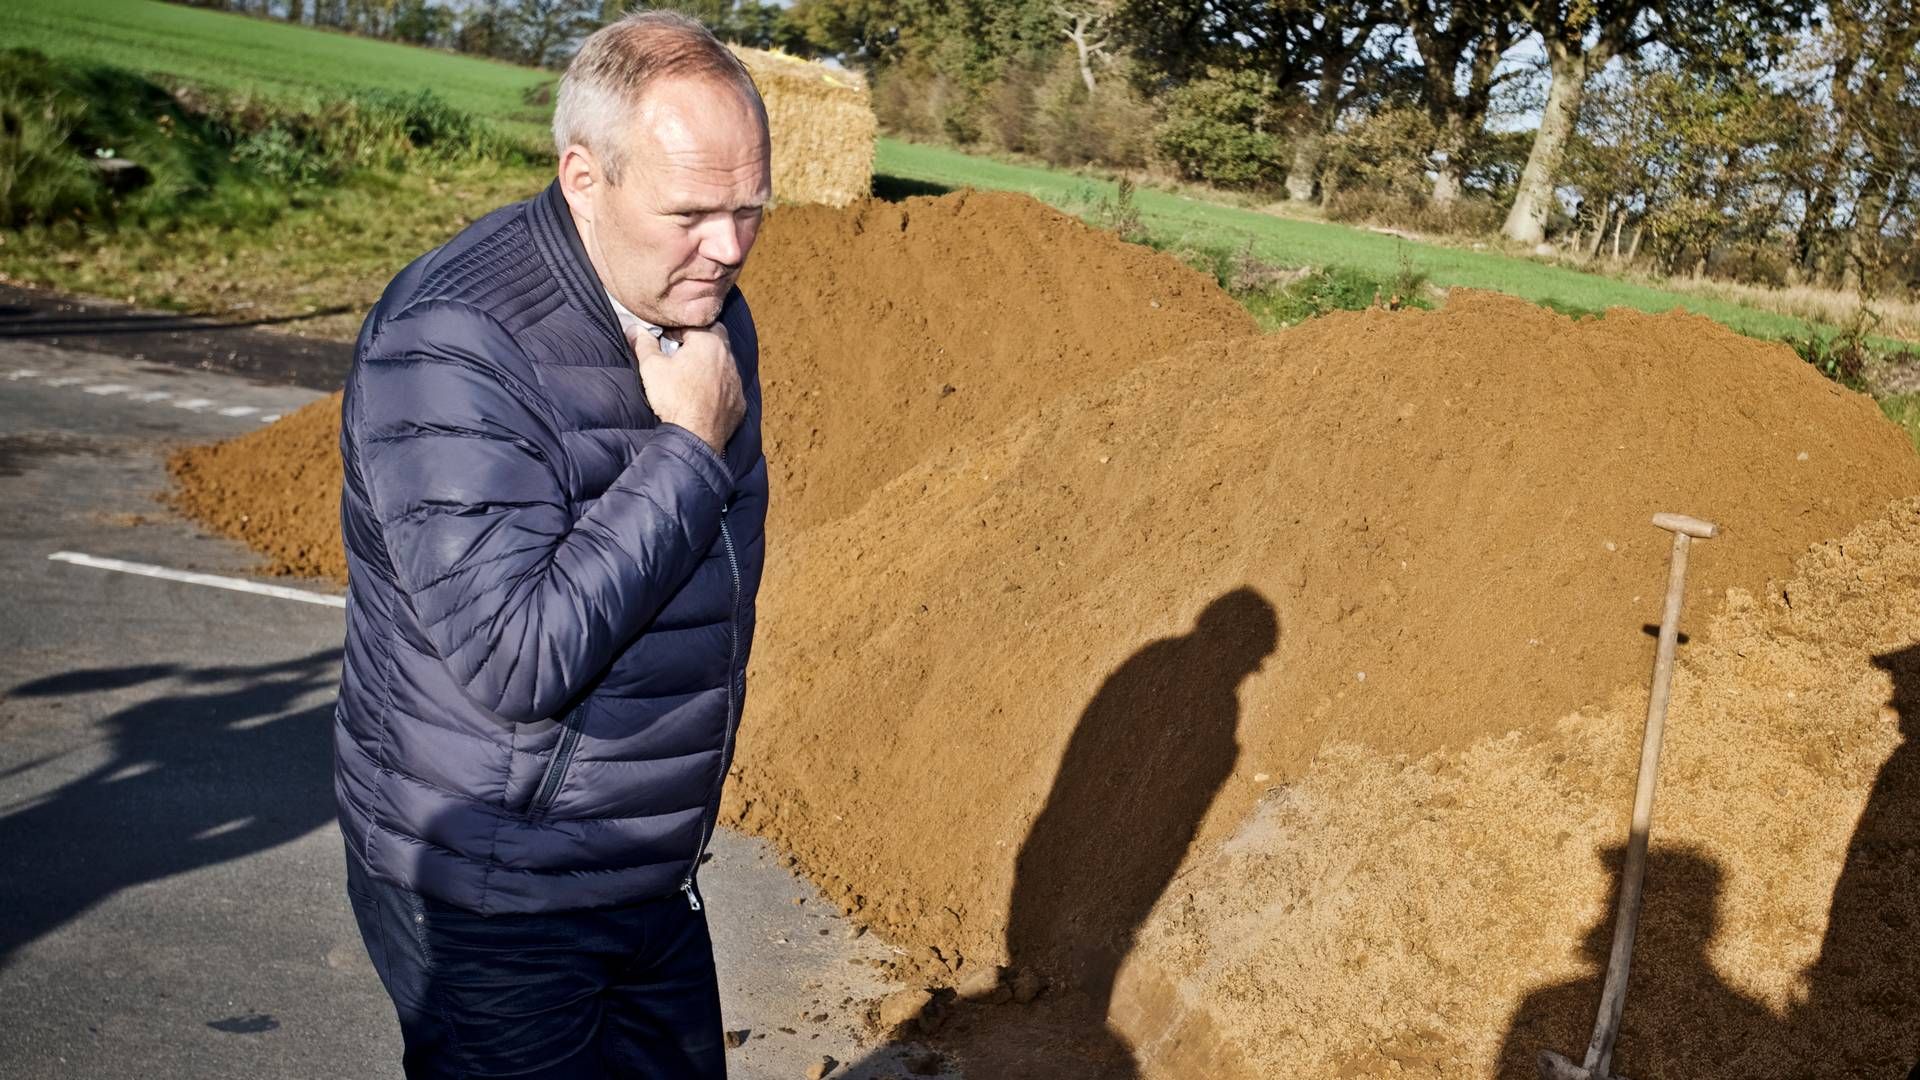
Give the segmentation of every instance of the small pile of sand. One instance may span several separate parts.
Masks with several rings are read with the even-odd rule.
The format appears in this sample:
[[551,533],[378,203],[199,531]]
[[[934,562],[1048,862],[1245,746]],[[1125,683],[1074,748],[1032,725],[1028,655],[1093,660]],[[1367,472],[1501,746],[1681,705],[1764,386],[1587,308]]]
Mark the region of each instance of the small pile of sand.
[[[1121,981],[1115,1017],[1159,1064],[1149,1075],[1232,1077],[1533,1077],[1532,1057],[1550,1047],[1578,1060],[1592,1029],[1613,921],[1612,881],[1630,810],[1646,697],[1638,688],[1595,710],[1467,747],[1414,758],[1346,742],[1330,745],[1295,783],[1267,792],[1232,838],[1204,858],[1161,900]],[[1795,577],[1756,594],[1736,589],[1706,635],[1682,651],[1667,728],[1643,916],[1615,1072],[1636,1078],[1901,1077],[1915,1062],[1920,962],[1920,755],[1911,739],[1920,715],[1920,500],[1912,500],[1805,556]],[[1694,548],[1701,569],[1727,556],[1738,534]]]
[[346,580],[346,560],[338,520],[343,479],[339,447],[341,397],[336,394],[309,404],[270,425],[221,443],[183,448],[172,455],[167,465],[175,483],[168,499],[172,506],[216,533],[238,539],[267,557],[266,572]]

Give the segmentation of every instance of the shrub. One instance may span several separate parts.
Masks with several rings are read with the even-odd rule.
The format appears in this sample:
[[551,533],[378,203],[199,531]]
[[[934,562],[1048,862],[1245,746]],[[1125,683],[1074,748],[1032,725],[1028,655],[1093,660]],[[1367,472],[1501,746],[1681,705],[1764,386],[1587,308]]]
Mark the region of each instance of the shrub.
[[1779,245],[1749,241],[1729,245],[1714,252],[1709,258],[1708,269],[1716,276],[1750,284],[1779,288],[1792,283],[1794,276],[1794,262],[1792,256]]
[[1853,389],[1864,389],[1864,374],[1870,363],[1881,358],[1881,352],[1872,345],[1871,336],[1882,317],[1862,306],[1850,320],[1831,334],[1822,334],[1816,330],[1802,337],[1789,337],[1784,340],[1802,357],[1831,379]]
[[1477,195],[1463,195],[1447,206],[1438,205],[1424,194],[1410,195],[1372,188],[1343,188],[1330,192],[1324,199],[1323,206],[1327,219],[1342,222],[1397,227],[1425,233],[1484,235],[1497,231],[1505,217],[1505,208],[1491,200]]
[[407,94],[370,90],[301,110],[261,102],[212,103],[213,110],[226,113],[237,136],[233,152],[235,160],[274,180],[300,182],[335,178],[364,169],[402,169],[417,157],[451,161],[519,158],[525,151],[467,113],[452,107],[428,91]]
[[1098,164],[1119,168],[1144,168],[1148,163],[1150,136],[1155,120],[1152,107],[1136,93],[1125,69],[1115,66],[1102,71],[1091,94],[1087,91],[1072,53],[1063,52],[1034,90],[1031,104],[1030,149],[1053,165],[1071,167]]
[[[31,49],[0,50],[0,181],[0,222],[15,228],[36,222],[100,220],[121,215],[150,216],[165,214],[206,195],[236,172],[228,157],[228,139],[220,125],[180,104],[164,88],[131,73],[108,67],[57,62]],[[95,162],[128,162],[112,173]]]
[[998,149],[1017,154],[1035,152],[1034,96],[1044,77],[1044,72],[1027,66],[1017,66],[1009,69],[986,92],[982,111],[989,138]]
[[947,109],[957,94],[949,79],[918,58],[909,58],[883,68],[875,75],[871,90],[871,99],[879,126],[888,133],[919,140],[937,140],[945,137],[946,128],[944,118]]
[[1111,197],[1102,197],[1094,207],[1093,218],[1098,226],[1114,232],[1124,240],[1135,243],[1144,243],[1149,236],[1135,199],[1136,189],[1130,178],[1122,177],[1117,183],[1115,194]]
[[[531,152],[429,93],[368,92],[304,105],[206,94],[187,86],[171,90],[136,74],[111,67],[54,61],[30,50],[0,50],[0,225],[17,228],[35,224],[155,221],[191,214],[235,224],[270,216],[285,204],[290,186],[340,178],[359,170],[404,168],[416,160],[525,159]],[[98,164],[106,160],[128,163],[111,169]]]
[[1369,191],[1407,202],[1426,198],[1432,188],[1426,174],[1426,154],[1435,141],[1435,129],[1424,113],[1410,108],[1394,108],[1371,114],[1358,122],[1335,132],[1328,140],[1320,178],[1329,201],[1337,194],[1355,190]]
[[1168,95],[1166,117],[1153,133],[1157,149],[1185,178],[1229,188],[1262,188],[1272,186],[1283,173],[1282,144],[1273,134],[1269,83],[1265,76],[1252,72],[1223,72],[1186,84]]

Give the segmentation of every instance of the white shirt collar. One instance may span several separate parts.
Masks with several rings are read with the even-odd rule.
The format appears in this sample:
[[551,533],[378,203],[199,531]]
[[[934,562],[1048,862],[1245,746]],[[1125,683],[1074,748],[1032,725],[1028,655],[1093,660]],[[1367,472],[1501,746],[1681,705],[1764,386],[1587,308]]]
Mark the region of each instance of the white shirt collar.
[[607,297],[615,313],[624,334],[630,337],[637,332],[645,332],[657,340],[663,353],[669,355],[673,354],[679,346],[679,342],[664,337],[663,329],[642,319],[622,304],[611,292],[607,291]]

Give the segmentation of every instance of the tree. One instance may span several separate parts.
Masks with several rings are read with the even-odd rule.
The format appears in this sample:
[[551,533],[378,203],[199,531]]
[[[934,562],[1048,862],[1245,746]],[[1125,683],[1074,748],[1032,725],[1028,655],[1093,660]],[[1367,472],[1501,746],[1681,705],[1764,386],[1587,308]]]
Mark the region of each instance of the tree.
[[1074,47],[1079,71],[1088,94],[1096,93],[1097,89],[1093,66],[1096,59],[1104,63],[1112,58],[1107,51],[1110,37],[1109,23],[1113,12],[1113,0],[1075,0],[1053,4],[1053,11],[1065,24],[1062,33]]
[[453,36],[453,44],[457,52],[508,60],[517,58],[517,48],[513,41],[509,16],[503,0],[485,0],[469,8]]
[[1505,236],[1527,244],[1543,241],[1559,166],[1578,118],[1587,79],[1616,58],[1630,58],[1656,42],[1691,61],[1717,63],[1777,50],[1787,29],[1802,24],[1810,8],[1809,0],[1515,0],[1516,10],[1542,39],[1549,75],[1549,89],[1534,142],[1503,229]]
[[801,36],[819,53],[840,57],[844,63],[863,69],[870,77],[900,58],[908,48],[913,26],[922,21],[923,5],[916,0],[799,0],[789,9],[788,18]]
[[437,45],[452,40],[453,14],[450,9],[422,0],[399,0],[389,27],[389,36],[396,40],[418,45]]
[[1526,73],[1521,67],[1499,70],[1504,55],[1529,32],[1512,6],[1476,0],[1400,0],[1399,16],[1414,44],[1419,59],[1420,103],[1436,135],[1426,158],[1434,174],[1431,201],[1442,207],[1452,204],[1461,191],[1472,143],[1483,131],[1494,91],[1501,83]]
[[787,10],[776,4],[752,0],[673,0],[653,5],[635,5],[626,0],[601,0],[602,22],[613,21],[632,7],[649,6],[676,10],[696,18],[721,40],[756,48],[782,47],[794,52],[809,53],[815,51],[808,46],[804,33],[790,23]]
[[1903,0],[1838,0],[1830,6],[1824,44],[1829,60],[1828,92],[1834,113],[1835,135],[1826,171],[1827,183],[1818,194],[1818,212],[1824,215],[1842,214],[1851,202],[1851,221],[1839,225],[1846,235],[1844,279],[1868,294],[1881,288],[1890,266],[1890,235],[1903,232],[1912,244],[1916,193],[1920,180],[1920,12]]
[[1780,244],[1789,187],[1782,171],[1782,148],[1791,145],[1797,114],[1788,96],[1765,85],[1758,70],[1704,68],[1664,58],[1631,63],[1593,88],[1569,165],[1569,180],[1582,191],[1590,255],[1599,251],[1610,222],[1616,250],[1626,220],[1635,220],[1634,236],[1651,239],[1651,251],[1669,272],[1688,269],[1701,274],[1715,255],[1737,248],[1755,250]]
[[560,60],[579,39],[598,25],[598,0],[518,0],[517,6],[510,12],[508,25],[521,57],[532,66],[546,67]]
[[1272,106],[1292,116],[1286,186],[1291,198],[1311,199],[1325,143],[1343,109],[1373,81],[1368,76],[1392,65],[1386,39],[1394,8],[1391,0],[1124,0],[1117,14],[1118,28],[1154,93],[1235,70],[1258,72],[1272,89]]

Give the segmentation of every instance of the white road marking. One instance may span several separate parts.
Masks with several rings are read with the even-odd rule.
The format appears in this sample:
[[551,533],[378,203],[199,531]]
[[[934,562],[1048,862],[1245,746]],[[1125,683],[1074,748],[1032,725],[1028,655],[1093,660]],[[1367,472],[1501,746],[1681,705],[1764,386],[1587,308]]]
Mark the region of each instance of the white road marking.
[[129,401],[148,404],[166,402],[176,407],[195,412],[210,411],[218,415],[235,419],[257,416],[261,423],[271,423],[282,418],[283,412],[267,412],[268,406],[242,405],[225,405],[215,399],[200,397],[176,397],[173,391],[145,389],[139,383],[95,382],[90,377],[81,375],[61,375],[46,377],[49,373],[40,369],[18,368],[4,373],[6,380],[40,379],[40,385],[56,387],[77,387],[88,394],[101,398],[120,396]]
[[48,555],[50,560],[88,567],[230,590],[338,608],[346,607],[344,597],[261,583],[244,579],[179,570],[153,565],[93,556],[75,552],[61,551]]

